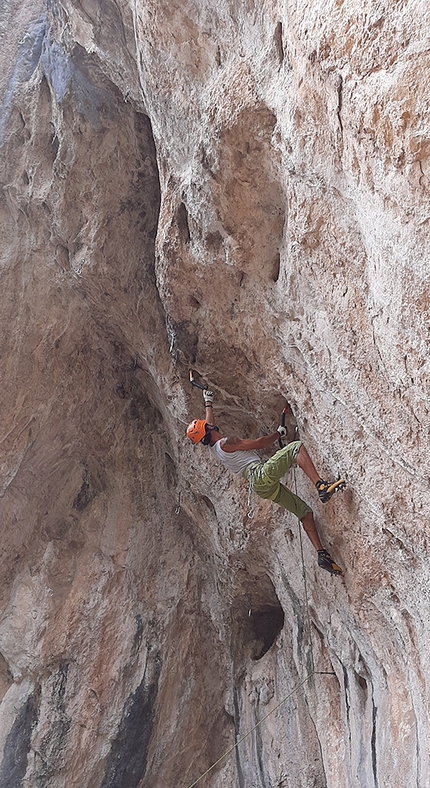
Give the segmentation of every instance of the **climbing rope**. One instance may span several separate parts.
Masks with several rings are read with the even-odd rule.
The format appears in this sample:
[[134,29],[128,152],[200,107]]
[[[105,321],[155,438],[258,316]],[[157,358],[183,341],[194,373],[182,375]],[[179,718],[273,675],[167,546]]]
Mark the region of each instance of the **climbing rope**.
[[[311,623],[304,555],[301,521],[299,519],[299,537],[305,600],[307,628],[311,666],[310,672],[303,680],[299,682],[289,694],[285,697],[270,711],[264,716],[246,733],[240,738],[224,753],[199,777],[187,788],[193,788],[220,763],[226,758],[267,719],[273,714],[290,698],[315,675],[337,675],[332,671],[315,671],[315,667],[311,628]],[[251,503],[251,484],[249,480],[248,485],[248,517],[253,517],[255,508]],[[293,474],[295,493],[297,496],[297,483],[295,469],[293,467]]]
[[[306,617],[311,665],[311,675],[315,674],[315,669],[312,639],[310,614],[309,607],[306,572],[304,558],[302,531],[301,521],[299,519],[299,537],[302,568],[302,573],[304,585],[305,602],[306,612]],[[297,485],[295,468],[293,466],[293,474],[295,493],[297,496]]]
[[269,712],[260,720],[245,734],[233,745],[215,762],[196,780],[187,788],[193,788],[222,761],[230,754],[266,720],[270,716],[275,712],[290,698],[308,681],[312,678],[313,673],[310,673],[305,679],[298,683],[290,693],[284,698]]

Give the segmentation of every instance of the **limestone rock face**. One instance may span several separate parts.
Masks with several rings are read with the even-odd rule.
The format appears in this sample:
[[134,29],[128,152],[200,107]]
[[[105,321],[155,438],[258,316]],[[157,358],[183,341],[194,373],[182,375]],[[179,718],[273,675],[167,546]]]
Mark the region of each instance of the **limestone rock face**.
[[[405,2],[265,2],[146,0],[54,0],[48,3],[5,0],[0,11],[1,70],[0,162],[1,308],[0,507],[2,525],[0,603],[0,788],[187,788],[196,784],[212,788],[427,788],[429,779],[428,714],[430,669],[428,536],[429,490],[429,350],[430,8],[424,0]],[[224,433],[252,437],[275,430],[286,399],[291,403],[290,436],[302,438],[324,479],[347,473],[348,489],[323,507],[301,470],[291,472],[286,483],[313,507],[321,538],[344,569],[344,579],[330,577],[317,567],[315,552],[293,516],[268,501],[256,500],[251,519],[244,485],[183,438],[188,420],[204,416],[200,391],[189,386],[189,368],[214,390],[216,420]]]

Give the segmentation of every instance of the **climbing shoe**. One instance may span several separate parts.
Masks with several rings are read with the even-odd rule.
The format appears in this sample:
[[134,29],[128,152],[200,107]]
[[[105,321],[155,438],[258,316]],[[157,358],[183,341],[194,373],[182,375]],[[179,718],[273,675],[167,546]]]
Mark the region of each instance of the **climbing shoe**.
[[334,561],[331,557],[327,550],[323,549],[323,550],[318,551],[318,565],[330,573],[334,575],[343,575],[342,570]]
[[326,503],[332,496],[333,494],[346,487],[346,483],[344,479],[339,478],[335,481],[330,483],[321,479],[315,485],[317,489],[320,500],[322,503]]

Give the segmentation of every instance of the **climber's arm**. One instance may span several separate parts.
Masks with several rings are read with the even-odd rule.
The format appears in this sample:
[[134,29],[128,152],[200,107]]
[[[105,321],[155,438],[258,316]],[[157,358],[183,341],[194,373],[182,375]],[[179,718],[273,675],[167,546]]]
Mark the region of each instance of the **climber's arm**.
[[214,396],[213,392],[207,389],[203,389],[203,395],[205,407],[205,419],[208,424],[215,427],[215,423],[213,409],[213,400]]
[[212,402],[205,402],[205,419],[208,424],[214,426],[215,424],[214,418],[213,407]]
[[258,450],[267,448],[273,444],[279,437],[278,431],[275,432],[267,436],[262,436],[254,440],[250,439],[242,439],[235,437],[228,437],[223,444],[222,449],[229,454],[237,451]]

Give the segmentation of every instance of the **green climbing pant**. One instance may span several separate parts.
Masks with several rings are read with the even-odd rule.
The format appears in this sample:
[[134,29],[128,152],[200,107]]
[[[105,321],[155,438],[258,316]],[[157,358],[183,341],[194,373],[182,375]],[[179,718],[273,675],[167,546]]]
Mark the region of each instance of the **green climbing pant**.
[[278,481],[296,464],[296,460],[302,441],[293,441],[278,451],[266,462],[256,462],[246,468],[244,472],[244,476],[250,484],[252,491],[262,498],[271,500],[296,515],[299,520],[312,511],[305,502]]

